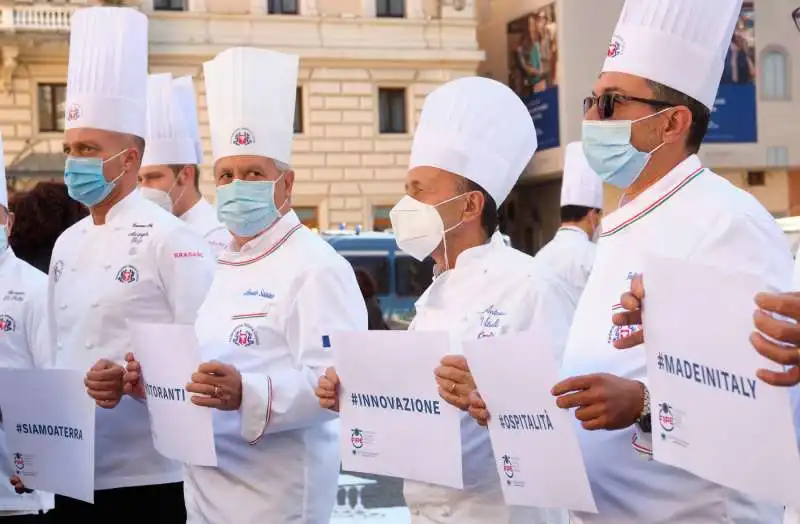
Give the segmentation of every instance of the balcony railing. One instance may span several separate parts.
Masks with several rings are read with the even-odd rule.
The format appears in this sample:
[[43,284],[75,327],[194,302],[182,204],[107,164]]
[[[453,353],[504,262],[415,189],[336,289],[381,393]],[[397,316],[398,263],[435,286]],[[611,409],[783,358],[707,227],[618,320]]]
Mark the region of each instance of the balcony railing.
[[24,6],[16,5],[9,6],[0,6],[0,31],[5,32],[25,31],[42,32],[68,32],[70,27],[70,19],[75,8],[71,6],[45,5]]

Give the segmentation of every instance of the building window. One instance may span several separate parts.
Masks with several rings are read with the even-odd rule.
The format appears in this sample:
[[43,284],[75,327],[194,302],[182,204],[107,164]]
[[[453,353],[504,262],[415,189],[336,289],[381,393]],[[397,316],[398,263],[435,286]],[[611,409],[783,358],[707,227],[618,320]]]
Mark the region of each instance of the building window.
[[271,14],[298,15],[298,5],[297,0],[268,0],[268,13]]
[[405,16],[405,0],[376,0],[376,17],[388,17],[401,18]]
[[63,132],[65,128],[64,114],[65,110],[66,84],[38,84],[38,108],[39,132]]
[[789,164],[788,148],[784,146],[767,147],[767,166],[787,167]]
[[159,11],[184,11],[184,0],[153,0],[153,9]]
[[778,50],[768,50],[763,54],[762,61],[762,86],[763,92],[762,97],[766,100],[785,100],[789,99],[789,95],[788,58],[785,52]]
[[303,132],[303,105],[302,88],[297,86],[296,91],[295,111],[294,120],[294,133],[299,134]]
[[293,206],[293,209],[299,218],[302,224],[311,229],[315,229],[319,227],[318,214],[318,209],[315,207],[301,207]]
[[389,206],[373,206],[373,230],[378,232],[387,230],[392,228],[391,220],[389,215],[392,208]]
[[748,186],[765,186],[765,171],[747,171],[747,182]]
[[380,133],[394,134],[406,132],[406,90],[402,88],[381,88],[379,91],[379,119]]

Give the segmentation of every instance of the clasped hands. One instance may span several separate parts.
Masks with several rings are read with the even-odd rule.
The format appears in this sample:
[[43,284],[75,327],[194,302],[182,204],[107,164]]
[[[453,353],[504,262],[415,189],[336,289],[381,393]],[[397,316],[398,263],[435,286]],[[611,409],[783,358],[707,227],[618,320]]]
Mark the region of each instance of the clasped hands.
[[[140,400],[146,399],[146,392],[141,365],[131,352],[125,356],[126,367],[106,359],[99,360],[87,373],[84,382],[90,397],[94,399],[99,407],[110,409],[116,407],[126,394]],[[216,361],[202,363],[185,386],[187,392],[192,393],[191,402],[195,405],[223,410],[238,410],[241,404],[242,394],[242,378],[240,372],[233,366]]]

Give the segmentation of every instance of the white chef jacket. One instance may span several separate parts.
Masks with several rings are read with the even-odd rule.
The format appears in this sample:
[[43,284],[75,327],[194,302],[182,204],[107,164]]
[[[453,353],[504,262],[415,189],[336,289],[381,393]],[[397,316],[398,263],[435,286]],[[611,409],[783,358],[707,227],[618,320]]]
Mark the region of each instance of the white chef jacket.
[[[790,395],[796,431],[798,431],[798,446],[800,446],[800,418],[800,385],[791,388]],[[787,506],[785,513],[784,524],[800,524],[800,511]],[[796,291],[800,291],[800,262],[797,255],[800,255],[800,249],[795,256],[795,266],[793,276],[793,281],[792,290]]]
[[[6,248],[0,255],[0,340],[0,368],[46,368],[51,366],[53,357],[47,331],[47,275],[15,256],[11,248]],[[7,479],[14,474],[4,432],[0,426],[0,485],[0,517],[36,513],[54,508],[53,494],[37,491],[22,495],[16,494]]]
[[[690,156],[659,181],[629,203],[604,218],[594,266],[576,312],[564,357],[562,372],[564,377],[603,372],[646,383],[646,360],[643,346],[621,352],[611,345],[625,329],[612,326],[612,312],[617,311],[621,294],[630,289],[630,279],[642,270],[642,258],[652,254],[759,275],[777,289],[787,289],[791,280],[792,260],[781,231],[774,220],[753,197],[707,169],[703,169],[697,156]],[[680,470],[642,457],[633,447],[648,454],[650,437],[638,434],[635,426],[618,431],[585,431],[576,420],[581,448],[599,514],[572,513],[573,524],[708,524],[712,523],[765,524],[780,522],[782,508],[756,502],[743,495]]]
[[[548,268],[534,262],[530,256],[505,245],[499,235],[495,235],[489,243],[466,250],[459,255],[455,268],[439,275],[416,303],[416,315],[409,329],[417,331],[450,331],[452,353],[461,353],[461,342],[487,337],[533,330],[550,330],[559,361],[567,337],[572,309],[568,292],[561,281]],[[487,429],[478,425],[466,411],[461,413],[461,436],[464,491],[405,480],[404,493],[414,524],[450,523],[455,524],[558,524],[567,520],[564,511],[505,506],[501,484]]]
[[218,467],[185,467],[185,495],[189,524],[328,524],[337,495],[339,467],[338,424],[335,414],[321,408],[314,392],[319,377],[333,362],[328,340],[331,332],[367,330],[367,310],[351,266],[326,242],[302,225],[292,210],[268,230],[236,251],[226,250],[221,254],[211,289],[199,313],[196,328],[204,361],[215,360],[235,366],[242,375],[242,403],[239,411],[213,411]]
[[[105,358],[124,364],[124,355],[132,350],[126,321],[192,324],[213,278],[214,262],[206,242],[175,216],[142,197],[138,188],[108,211],[105,225],[95,225],[89,216],[70,227],[58,238],[52,253],[49,283],[49,315],[52,345],[57,347],[56,366],[86,372],[99,360]],[[153,447],[147,408],[144,403],[126,395],[115,409],[98,408],[96,416],[95,488],[99,490],[181,481],[181,465],[163,457]]]
[[212,253],[215,258],[227,247],[230,242],[232,237],[226,227],[219,222],[215,209],[206,199],[201,197],[189,210],[179,217],[203,237],[209,243]]
[[565,281],[570,292],[573,302],[573,308],[576,308],[580,296],[584,289],[594,262],[596,250],[596,244],[592,242],[584,230],[576,226],[562,226],[551,241],[536,253],[535,259],[550,266],[556,274]]

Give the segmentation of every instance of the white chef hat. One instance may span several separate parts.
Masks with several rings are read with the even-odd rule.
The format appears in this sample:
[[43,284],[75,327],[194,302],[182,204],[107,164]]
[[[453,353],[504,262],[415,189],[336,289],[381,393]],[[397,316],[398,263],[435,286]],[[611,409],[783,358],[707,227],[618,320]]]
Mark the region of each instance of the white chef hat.
[[611,42],[602,72],[622,72],[645,78],[662,84],[692,97],[711,109],[715,100],[724,65],[724,61],[742,5],[742,0],[626,0]]
[[[8,211],[8,194],[5,161],[0,161],[0,204]],[[4,157],[4,146],[3,142],[2,135],[0,135],[0,160]]]
[[561,198],[561,206],[574,205],[598,209],[603,209],[603,186],[601,178],[590,166],[583,151],[582,142],[572,142],[566,146],[565,151],[564,169],[562,181]]
[[294,125],[295,103],[299,62],[298,56],[258,48],[238,47],[225,50],[204,65],[207,104],[214,162],[227,156],[248,155],[262,156],[290,165]]
[[91,128],[130,134],[144,138],[146,126],[146,104],[148,57],[148,28],[147,17],[136,9],[116,7],[92,7],[77,10],[72,16],[71,23],[65,117],[66,129]]
[[195,142],[186,123],[183,108],[178,99],[177,92],[174,88],[172,74],[167,73],[150,75],[148,79],[147,94],[147,128],[145,138],[146,144],[141,166],[177,164],[194,164],[197,156]]
[[193,140],[196,154],[194,164],[202,164],[203,160],[203,145],[200,137],[196,98],[192,76],[185,76],[173,80],[173,89],[184,114],[184,120],[188,127],[188,131]]
[[412,146],[409,169],[421,166],[436,167],[456,174],[474,182],[486,190],[498,206],[502,204],[524,170],[537,148],[537,137],[531,116],[525,105],[513,91],[503,84],[484,77],[465,77],[444,84],[428,95],[424,103]]

